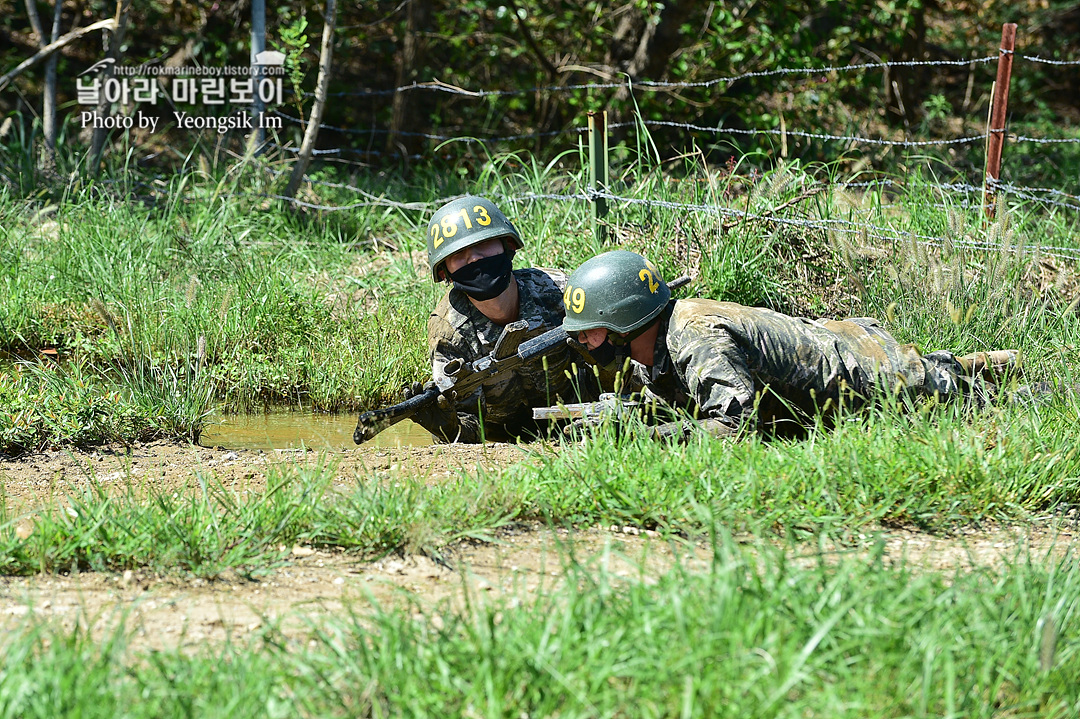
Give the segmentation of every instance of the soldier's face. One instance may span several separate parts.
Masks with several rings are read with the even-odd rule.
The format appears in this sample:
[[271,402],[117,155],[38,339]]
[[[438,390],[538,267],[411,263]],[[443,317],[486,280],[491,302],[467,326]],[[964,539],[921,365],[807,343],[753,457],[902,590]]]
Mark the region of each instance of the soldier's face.
[[578,332],[578,341],[582,344],[586,345],[590,351],[595,349],[606,341],[608,334],[608,330],[604,328],[595,328]]
[[445,261],[446,272],[452,273],[469,264],[478,260],[503,253],[505,249],[502,238],[492,238],[485,241],[462,249],[448,256]]

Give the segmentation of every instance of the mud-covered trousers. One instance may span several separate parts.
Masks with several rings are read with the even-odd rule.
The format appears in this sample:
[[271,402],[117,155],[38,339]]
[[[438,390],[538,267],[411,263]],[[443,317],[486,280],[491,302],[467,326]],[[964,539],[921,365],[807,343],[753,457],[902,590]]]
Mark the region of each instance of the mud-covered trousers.
[[664,313],[652,368],[637,367],[649,393],[700,418],[714,418],[735,425],[751,419],[768,424],[789,421],[803,424],[816,414],[833,411],[841,404],[855,408],[874,398],[893,393],[947,397],[970,393],[974,383],[954,354],[943,350],[922,355],[915,346],[898,342],[875,319],[815,320],[789,316],[766,309],[701,299],[674,300]]

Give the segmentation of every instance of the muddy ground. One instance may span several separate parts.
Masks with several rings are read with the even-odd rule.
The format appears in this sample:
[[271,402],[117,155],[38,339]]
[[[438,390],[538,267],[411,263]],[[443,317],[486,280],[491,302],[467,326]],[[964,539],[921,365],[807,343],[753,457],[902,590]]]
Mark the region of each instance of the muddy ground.
[[68,449],[44,452],[17,459],[0,459],[0,480],[9,512],[21,513],[84,490],[94,482],[107,489],[144,491],[150,487],[172,491],[193,487],[198,474],[215,478],[225,488],[239,493],[260,491],[265,488],[267,475],[276,467],[332,461],[338,466],[338,476],[350,478],[369,476],[376,478],[391,473],[404,472],[434,483],[475,469],[477,465],[492,469],[522,461],[535,461],[542,447],[493,443],[485,445],[436,445],[391,447],[367,446],[330,452],[296,449],[263,450],[251,449],[220,449],[163,441],[130,446],[112,445],[88,450]]
[[[394,556],[370,563],[343,552],[294,547],[287,562],[254,581],[231,573],[212,581],[142,572],[41,575],[27,578],[0,577],[0,631],[15,630],[40,620],[67,627],[88,626],[102,636],[123,621],[135,647],[195,649],[227,639],[251,638],[271,629],[301,641],[323,620],[353,609],[364,612],[372,603],[433,608],[443,603],[461,604],[467,590],[472,598],[527,602],[562,580],[568,555],[628,579],[650,579],[679,564],[704,568],[711,553],[704,545],[668,542],[651,533],[622,527],[595,528],[573,532],[521,524],[500,533],[496,543],[466,542],[447,548],[437,561],[425,556]],[[142,491],[151,486],[179,489],[191,486],[199,472],[238,492],[262,490],[268,474],[276,465],[334,460],[343,479],[405,470],[434,483],[480,465],[493,468],[521,461],[537,461],[536,455],[514,445],[357,448],[328,455],[302,451],[220,450],[165,442],[129,447],[106,447],[91,451],[60,451],[0,462],[0,477],[10,512],[20,513],[57,500],[86,486],[91,476],[106,487]],[[1074,533],[1049,526],[980,530],[946,538],[899,530],[869,532],[854,545],[798,548],[798,561],[817,562],[822,550],[831,559],[846,554],[867,554],[879,538],[884,540],[886,561],[947,571],[998,565],[1030,551],[1032,557],[1048,562],[1073,548]]]

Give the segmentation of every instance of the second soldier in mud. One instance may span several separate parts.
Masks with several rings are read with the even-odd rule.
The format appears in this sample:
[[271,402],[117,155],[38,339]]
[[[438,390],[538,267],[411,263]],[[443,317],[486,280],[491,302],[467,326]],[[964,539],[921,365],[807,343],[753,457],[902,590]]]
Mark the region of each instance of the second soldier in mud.
[[872,398],[896,392],[945,398],[980,396],[990,385],[1016,370],[1018,352],[1010,350],[958,356],[944,350],[923,355],[912,345],[899,343],[873,319],[819,320],[792,317],[766,309],[704,299],[674,300],[655,266],[639,254],[618,250],[593,257],[573,272],[567,282],[565,330],[594,352],[609,342],[626,348],[647,394],[693,418],[660,424],[654,434],[680,437],[697,427],[716,435],[730,434],[745,426],[783,436],[799,436],[820,416],[831,417],[840,406],[857,408]]
[[[490,353],[505,324],[524,319],[538,332],[560,326],[564,316],[562,297],[567,275],[559,270],[529,268],[512,270],[512,260],[524,243],[517,228],[489,199],[470,195],[453,201],[438,209],[427,224],[428,261],[433,280],[452,283],[452,287],[430,315],[427,335],[434,378],[443,377],[446,365],[456,359],[470,362]],[[485,439],[502,441],[535,434],[541,428],[532,419],[531,408],[595,398],[596,392],[587,389],[591,377],[575,354],[565,348],[499,382],[485,385],[482,389],[453,403],[440,395],[439,402],[412,417],[440,441],[475,443]],[[406,398],[424,391],[420,382],[406,389]],[[573,361],[582,365],[580,377],[571,375]]]

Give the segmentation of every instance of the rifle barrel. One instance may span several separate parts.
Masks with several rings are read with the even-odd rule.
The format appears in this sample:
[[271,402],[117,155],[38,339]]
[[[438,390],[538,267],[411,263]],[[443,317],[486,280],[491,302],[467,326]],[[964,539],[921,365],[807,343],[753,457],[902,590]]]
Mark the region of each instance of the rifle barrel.
[[357,426],[354,432],[354,443],[360,444],[373,438],[382,431],[407,418],[423,407],[436,400],[440,393],[438,387],[433,387],[394,406],[374,410],[363,413],[359,416]]
[[687,285],[692,281],[690,275],[683,275],[671,281],[672,282],[667,283],[670,290],[675,290]]
[[523,364],[537,357],[545,354],[558,345],[565,345],[568,335],[561,325],[522,343],[516,352]]

